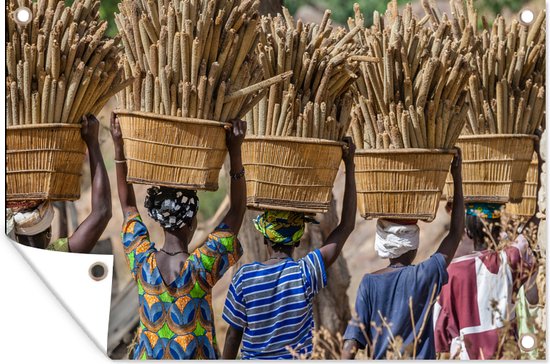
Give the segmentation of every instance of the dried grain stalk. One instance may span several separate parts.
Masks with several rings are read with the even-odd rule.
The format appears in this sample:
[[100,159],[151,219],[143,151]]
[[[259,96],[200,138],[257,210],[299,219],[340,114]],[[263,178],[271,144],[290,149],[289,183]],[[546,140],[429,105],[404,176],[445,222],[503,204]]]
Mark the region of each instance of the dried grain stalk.
[[283,14],[262,17],[259,22],[261,30],[260,41],[256,49],[256,55],[266,78],[278,74],[291,74],[283,83],[272,85],[267,93],[260,101],[258,112],[249,114],[251,126],[259,126],[251,132],[255,135],[264,135],[309,137],[333,140],[341,140],[352,121],[351,115],[352,107],[350,88],[357,76],[360,61],[379,61],[378,59],[352,58],[359,55],[361,46],[353,40],[354,33],[346,32],[343,28],[333,29],[330,18],[330,11],[326,11],[321,25],[305,24],[300,20],[295,21],[287,10],[283,8]]
[[[71,6],[67,6],[61,1],[39,0],[35,2],[28,0],[9,0],[7,6],[8,31],[6,48],[7,58],[6,62],[7,68],[6,81],[9,91],[9,116],[8,125],[21,125],[39,123],[79,123],[83,115],[98,110],[99,101],[107,95],[111,88],[119,87],[122,81],[120,77],[115,77],[119,72],[119,59],[117,47],[121,37],[109,38],[104,35],[108,24],[99,18],[99,1],[83,0],[75,0]],[[32,21],[26,25],[17,25],[13,20],[13,12],[20,6],[28,7],[32,12]],[[98,79],[103,73],[102,88],[98,89]]]
[[[389,7],[385,15],[375,14],[375,21],[373,27],[362,29],[364,18],[358,5],[354,6],[355,18],[348,23],[352,29],[359,29],[354,40],[364,46],[364,52],[359,56],[367,58],[379,58],[382,62],[362,62],[360,66],[360,76],[353,90],[354,107],[358,125],[357,130],[364,131],[362,138],[358,139],[357,131],[351,133],[357,146],[364,149],[379,148],[385,149],[406,148],[414,148],[447,149],[452,148],[458,136],[454,136],[454,129],[462,129],[465,119],[457,117],[465,107],[466,92],[463,87],[468,82],[471,72],[472,47],[466,40],[454,42],[451,35],[452,23],[445,17],[439,17],[436,12],[429,11],[429,18],[438,21],[437,27],[430,27],[428,21],[416,18],[409,3],[400,15],[395,6]],[[465,32],[463,37],[470,36]]]

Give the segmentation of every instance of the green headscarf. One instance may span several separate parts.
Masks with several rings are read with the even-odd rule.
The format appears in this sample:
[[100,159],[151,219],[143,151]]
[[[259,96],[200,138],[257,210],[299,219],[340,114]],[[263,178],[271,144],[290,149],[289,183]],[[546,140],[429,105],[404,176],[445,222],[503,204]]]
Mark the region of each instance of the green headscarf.
[[284,211],[276,211],[268,210],[256,217],[253,221],[256,229],[264,235],[264,237],[274,244],[289,245],[293,245],[300,241],[304,233],[306,222],[316,222],[316,221],[305,216],[304,213]]

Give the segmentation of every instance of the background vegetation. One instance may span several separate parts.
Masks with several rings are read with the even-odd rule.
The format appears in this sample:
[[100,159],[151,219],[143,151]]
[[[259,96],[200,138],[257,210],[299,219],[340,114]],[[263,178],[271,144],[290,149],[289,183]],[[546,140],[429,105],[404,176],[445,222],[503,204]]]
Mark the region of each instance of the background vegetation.
[[[366,17],[366,22],[369,26],[372,21],[372,13],[376,10],[381,12],[385,10],[388,0],[287,0],[282,2],[290,11],[293,15],[302,6],[307,5],[323,9],[330,8],[332,11],[332,16],[335,21],[342,24],[346,23],[347,18],[353,14],[353,4],[358,2]],[[478,7],[491,14],[497,14],[505,9],[515,13],[527,4],[525,0],[474,0]],[[118,11],[118,4],[121,0],[101,0],[101,6],[100,13],[103,19],[107,19],[109,22],[108,34],[111,36],[115,35],[117,31],[114,21],[114,13]],[[402,5],[412,1],[409,0],[398,0],[398,4]],[[67,4],[71,4],[75,0],[65,0]],[[543,4],[542,0],[538,0]]]

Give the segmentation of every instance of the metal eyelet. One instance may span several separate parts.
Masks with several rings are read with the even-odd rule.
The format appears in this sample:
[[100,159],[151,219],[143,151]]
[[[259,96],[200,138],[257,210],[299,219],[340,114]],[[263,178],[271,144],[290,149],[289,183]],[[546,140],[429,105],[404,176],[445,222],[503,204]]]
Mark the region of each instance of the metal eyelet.
[[13,18],[16,23],[21,26],[24,26],[28,24],[32,21],[32,10],[27,7],[18,7],[13,13]]
[[100,281],[104,279],[107,275],[108,273],[108,269],[106,265],[104,263],[100,262],[95,262],[90,266],[89,271],[89,277],[96,281]]

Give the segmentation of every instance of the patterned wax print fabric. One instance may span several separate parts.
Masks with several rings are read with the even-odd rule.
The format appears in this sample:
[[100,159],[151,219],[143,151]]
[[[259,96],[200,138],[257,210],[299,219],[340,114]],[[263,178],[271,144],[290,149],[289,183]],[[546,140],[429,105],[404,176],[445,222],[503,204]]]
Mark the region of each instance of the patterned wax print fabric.
[[487,250],[455,258],[448,267],[449,280],[442,290],[434,309],[435,341],[437,353],[449,353],[451,358],[465,360],[494,359],[499,346],[499,335],[505,327],[505,321],[515,319],[513,295],[519,291],[519,287],[528,279],[529,273],[534,265],[534,258],[525,237],[520,234],[513,244],[500,251]]
[[259,215],[253,220],[255,228],[267,238],[272,244],[293,245],[300,241],[304,233],[305,225],[306,222],[318,223],[313,219],[304,215],[304,213],[287,211],[268,210]]
[[242,359],[295,359],[288,349],[290,347],[301,356],[310,357],[312,350],[312,331],[314,327],[313,312],[313,297],[326,285],[327,279],[324,263],[320,251],[315,250],[296,262],[289,258],[272,265],[256,262],[242,266],[233,278],[228,293],[222,317],[234,328],[243,331],[242,344]]
[[212,306],[212,288],[228,269],[235,264],[242,254],[242,248],[237,238],[228,226],[221,224],[210,234],[206,243],[191,253],[177,278],[170,285],[164,282],[157,266],[155,245],[150,240],[147,230],[139,214],[136,212],[129,215],[123,225],[122,236],[125,252],[132,276],[137,281],[139,301],[140,326],[138,330],[138,339],[134,349],[133,359],[216,359],[220,356],[217,347]]
[[46,250],[62,252],[69,252],[69,242],[68,238],[61,238],[49,244],[46,248]]

